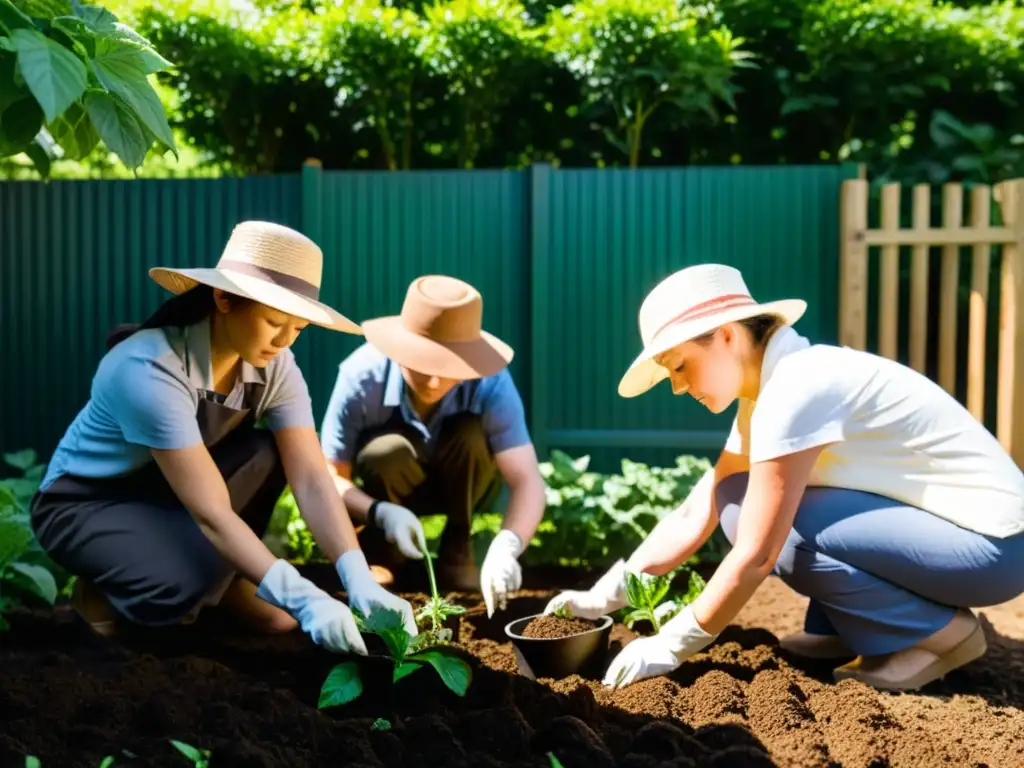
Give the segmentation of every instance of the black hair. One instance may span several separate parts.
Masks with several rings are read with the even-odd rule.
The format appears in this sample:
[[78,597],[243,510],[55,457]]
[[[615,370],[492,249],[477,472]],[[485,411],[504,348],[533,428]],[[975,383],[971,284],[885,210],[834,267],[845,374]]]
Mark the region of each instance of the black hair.
[[[213,288],[203,284],[199,284],[186,292],[168,299],[159,307],[141,324],[126,323],[117,326],[107,335],[106,344],[108,350],[137,332],[146,329],[168,327],[185,327],[199,322],[211,314],[215,308]],[[244,303],[249,300],[229,293],[233,304]]]
[[[737,321],[749,334],[754,345],[759,347],[764,345],[775,330],[782,325],[783,321],[779,316],[772,314],[762,314]],[[694,339],[697,343],[707,344],[717,329]]]

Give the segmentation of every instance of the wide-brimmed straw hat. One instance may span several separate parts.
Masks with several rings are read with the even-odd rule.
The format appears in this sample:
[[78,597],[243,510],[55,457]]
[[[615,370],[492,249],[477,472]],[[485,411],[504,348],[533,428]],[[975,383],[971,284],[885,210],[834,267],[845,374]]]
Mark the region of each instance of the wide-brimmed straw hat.
[[698,337],[728,323],[764,314],[776,315],[786,325],[793,325],[804,313],[808,305],[803,300],[791,299],[759,303],[752,297],[739,270],[726,265],[704,264],[679,270],[661,281],[646,297],[639,311],[639,325],[643,350],[626,371],[618,386],[618,394],[628,398],[642,394],[667,377],[669,372],[654,360],[656,356],[680,344]]
[[388,357],[403,366],[423,374],[463,380],[490,376],[507,366],[515,354],[509,345],[482,329],[483,304],[481,295],[474,287],[459,279],[442,275],[420,276],[409,285],[400,315],[372,319],[362,323],[362,329],[368,341]]
[[149,271],[150,277],[162,287],[175,294],[183,294],[200,283],[245,297],[323,327],[358,335],[363,334],[358,324],[319,301],[323,256],[321,249],[308,237],[286,226],[264,221],[243,221],[234,228],[215,268],[177,269],[156,266]]

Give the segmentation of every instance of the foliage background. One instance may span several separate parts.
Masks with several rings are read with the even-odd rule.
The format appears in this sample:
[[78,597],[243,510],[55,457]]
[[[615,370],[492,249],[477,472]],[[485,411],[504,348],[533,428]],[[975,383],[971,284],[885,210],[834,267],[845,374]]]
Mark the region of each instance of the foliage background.
[[[419,0],[332,2],[173,0],[113,0],[109,5],[146,35],[177,69],[157,76],[180,146],[193,152],[177,162],[151,158],[143,175],[293,172],[311,155],[333,169],[520,167],[539,160],[574,167],[629,164],[630,150],[626,128],[637,115],[635,94],[671,88],[670,98],[646,119],[636,162],[640,165],[830,163],[847,159],[867,163],[870,178],[941,182],[950,179],[993,181],[1022,173],[1024,136],[1021,52],[1024,11],[1014,1],[941,3],[930,0],[588,0],[564,8],[530,0],[454,0],[436,5]],[[84,164],[117,173],[101,156]]]

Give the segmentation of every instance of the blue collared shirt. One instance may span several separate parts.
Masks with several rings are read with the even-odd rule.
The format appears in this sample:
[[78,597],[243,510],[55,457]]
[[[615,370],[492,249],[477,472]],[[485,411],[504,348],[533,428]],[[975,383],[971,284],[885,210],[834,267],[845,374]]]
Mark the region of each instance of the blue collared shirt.
[[362,433],[384,426],[398,412],[402,420],[416,429],[424,438],[428,457],[435,447],[444,419],[455,414],[468,412],[480,415],[491,451],[495,454],[530,442],[522,400],[507,369],[485,378],[460,382],[441,400],[426,423],[421,420],[409,401],[401,368],[369,343],[365,343],[342,361],[321,429],[321,444],[328,461],[354,463]]

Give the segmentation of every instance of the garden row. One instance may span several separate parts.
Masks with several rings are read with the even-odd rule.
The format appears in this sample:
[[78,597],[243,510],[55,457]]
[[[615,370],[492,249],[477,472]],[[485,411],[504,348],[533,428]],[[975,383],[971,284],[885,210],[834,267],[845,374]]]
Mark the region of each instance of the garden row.
[[[547,487],[547,507],[542,523],[522,559],[527,568],[549,566],[604,570],[620,557],[626,557],[667,513],[679,505],[709,465],[706,460],[686,456],[678,458],[675,467],[655,467],[624,460],[621,474],[606,475],[588,470],[589,456],[574,459],[556,449],[550,462],[540,464]],[[34,537],[29,520],[29,505],[45,471],[35,452],[26,450],[2,457],[17,476],[0,480],[0,631],[4,628],[3,614],[21,605],[54,604],[60,594],[69,594],[73,579],[48,557]],[[285,490],[264,539],[275,552],[298,564],[316,563],[323,558],[289,491]],[[501,524],[501,511],[485,510],[474,516],[473,543],[478,563]],[[690,562],[717,563],[726,546],[718,532]],[[429,552],[435,552],[445,521],[443,517],[425,518]]]
[[999,178],[1022,171],[1020,95],[1024,86],[1021,46],[1024,12],[1010,1],[964,8],[922,0],[712,0],[591,0],[556,8],[535,0],[450,0],[443,2],[257,3],[263,7],[227,14],[209,0],[126,1],[125,14],[179,70],[167,77],[179,101],[173,121],[198,148],[237,172],[292,171],[311,155],[332,168],[514,167],[541,160],[572,166],[631,163],[640,165],[817,163],[848,159],[871,163],[873,173],[939,180],[950,173],[977,178]]

